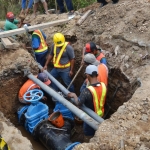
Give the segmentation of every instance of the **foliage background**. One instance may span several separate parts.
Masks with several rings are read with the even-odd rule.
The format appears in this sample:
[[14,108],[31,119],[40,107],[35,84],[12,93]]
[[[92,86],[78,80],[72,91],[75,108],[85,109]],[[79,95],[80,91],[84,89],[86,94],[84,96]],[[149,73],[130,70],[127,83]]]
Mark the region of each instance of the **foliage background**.
[[[4,20],[7,12],[11,11],[16,15],[18,15],[20,13],[21,9],[21,1],[23,0],[0,0],[0,20]],[[77,9],[85,7],[91,4],[97,0],[72,0],[74,6],[74,10],[79,10]],[[48,8],[51,9],[55,9],[55,0],[46,0],[48,4]],[[40,11],[43,12],[43,7],[40,7]]]

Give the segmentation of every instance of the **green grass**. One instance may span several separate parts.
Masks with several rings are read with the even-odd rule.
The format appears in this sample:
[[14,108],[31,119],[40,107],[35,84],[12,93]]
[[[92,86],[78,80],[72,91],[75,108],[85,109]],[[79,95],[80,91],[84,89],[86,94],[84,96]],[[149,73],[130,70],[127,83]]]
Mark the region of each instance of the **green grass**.
[[[18,15],[20,13],[21,9],[21,4],[18,3],[18,0],[0,0],[0,9],[1,11],[0,20],[4,20],[6,16],[6,13],[10,11],[11,11],[16,15]],[[74,10],[79,10],[77,9],[83,8],[95,2],[97,0],[72,0],[74,8]],[[46,1],[48,2],[48,8],[51,9],[53,8],[54,10],[55,6],[55,0],[50,0]],[[43,8],[42,6],[41,8],[40,6],[41,12],[45,12],[42,10]]]

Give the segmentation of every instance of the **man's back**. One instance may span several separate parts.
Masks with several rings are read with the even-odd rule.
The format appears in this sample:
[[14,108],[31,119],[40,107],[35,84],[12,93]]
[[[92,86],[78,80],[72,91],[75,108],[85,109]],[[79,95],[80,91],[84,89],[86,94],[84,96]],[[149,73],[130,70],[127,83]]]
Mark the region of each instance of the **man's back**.
[[102,63],[98,65],[98,77],[97,78],[99,82],[103,82],[106,86],[107,88],[108,80],[108,69],[106,65]]
[[19,21],[15,19],[13,20],[15,21],[11,22],[10,21],[6,19],[6,20],[4,28],[5,31],[16,29],[19,27],[15,24],[18,24]]

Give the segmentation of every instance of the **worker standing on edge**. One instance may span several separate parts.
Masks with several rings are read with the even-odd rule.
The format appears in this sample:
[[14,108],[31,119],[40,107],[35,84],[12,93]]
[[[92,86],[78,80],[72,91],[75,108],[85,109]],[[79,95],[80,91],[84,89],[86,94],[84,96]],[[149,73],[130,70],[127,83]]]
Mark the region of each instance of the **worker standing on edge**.
[[97,48],[96,44],[93,42],[89,42],[91,43],[86,43],[86,45],[83,49],[82,55],[82,59],[81,63],[83,63],[83,58],[85,54],[90,53],[94,54],[97,60],[100,61],[100,62],[105,64],[106,65],[107,65],[107,61],[103,53],[102,54],[102,50]]
[[15,29],[19,28],[23,25],[23,21],[25,20],[21,19],[21,21],[20,21],[16,19],[15,18],[14,14],[12,12],[8,12],[6,15],[6,21],[4,26],[4,30],[6,31]]
[[[29,0],[27,8],[26,7],[26,1],[28,0],[22,0],[22,9],[20,15],[23,14],[23,15],[27,15],[29,13],[29,9],[31,9],[33,4],[33,0]],[[26,9],[25,10],[25,8],[26,8]]]
[[[89,80],[90,86],[89,86],[83,90],[78,99],[75,93],[68,93],[67,97],[68,96],[70,98],[74,98],[77,106],[79,106],[79,107],[84,104],[84,105],[92,110],[96,113],[101,117],[103,117],[104,113],[104,107],[106,95],[106,87],[104,83],[97,80],[98,72],[98,68],[94,65],[90,65],[86,67],[85,73],[88,80]],[[95,130],[89,126],[89,125],[84,122],[83,126],[85,138],[86,142],[95,134]]]
[[36,13],[38,6],[38,2],[41,2],[42,3],[46,14],[49,15],[47,3],[45,0],[34,0],[34,5],[33,9],[34,17],[36,17]]
[[[69,12],[68,15],[73,15],[74,14],[74,10],[72,0],[65,0],[65,1],[67,8]],[[59,11],[60,14],[65,12],[64,1],[64,0],[57,0],[58,5],[60,9],[60,13]]]
[[[74,57],[75,59],[74,51],[71,45],[68,44],[68,42],[65,42],[65,38],[63,34],[61,33],[56,33],[55,35],[54,33],[53,39],[54,45],[52,45],[50,53],[43,69],[47,69],[48,64],[53,60],[53,63],[54,67],[51,71],[50,73],[54,78],[59,79],[57,78],[61,77],[63,81],[66,85],[67,87],[70,84],[71,80],[71,76],[73,75],[74,63]],[[51,87],[57,91],[58,91],[58,87],[53,83],[52,82]],[[74,92],[74,87],[72,84],[69,89],[72,92]]]

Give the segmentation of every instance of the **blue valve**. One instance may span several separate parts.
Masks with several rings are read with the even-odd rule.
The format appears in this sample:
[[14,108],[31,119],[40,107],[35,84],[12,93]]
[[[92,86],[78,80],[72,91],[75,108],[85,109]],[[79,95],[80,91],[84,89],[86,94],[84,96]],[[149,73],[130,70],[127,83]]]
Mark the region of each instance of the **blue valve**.
[[31,104],[36,103],[43,97],[43,92],[42,91],[38,89],[33,89],[35,90],[30,90],[25,93],[23,97],[26,102],[30,102]]

